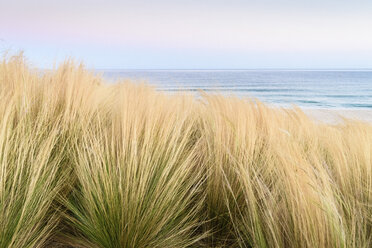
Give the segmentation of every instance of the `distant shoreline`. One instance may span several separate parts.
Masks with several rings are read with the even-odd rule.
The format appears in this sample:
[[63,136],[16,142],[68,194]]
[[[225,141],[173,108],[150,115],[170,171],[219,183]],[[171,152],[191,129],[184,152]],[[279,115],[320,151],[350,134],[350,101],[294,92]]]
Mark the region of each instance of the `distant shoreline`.
[[343,122],[342,118],[372,123],[372,109],[321,109],[301,108],[304,113],[315,120],[316,121],[318,121],[330,124],[339,124]]

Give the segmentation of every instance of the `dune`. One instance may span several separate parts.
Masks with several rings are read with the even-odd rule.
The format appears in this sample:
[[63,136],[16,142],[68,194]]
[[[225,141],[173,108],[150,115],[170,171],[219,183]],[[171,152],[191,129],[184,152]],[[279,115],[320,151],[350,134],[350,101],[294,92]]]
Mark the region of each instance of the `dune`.
[[309,247],[344,247],[369,248],[372,244],[372,124],[364,121],[346,121],[339,126],[340,114],[352,118],[369,118],[366,112],[319,110],[281,109],[270,107],[258,101],[204,94],[199,98],[182,92],[173,95],[162,93],[148,86],[121,81],[111,84],[72,62],[67,62],[55,70],[41,74],[28,66],[23,57],[13,57],[0,61],[0,247],[158,247],[279,247],[286,248]]

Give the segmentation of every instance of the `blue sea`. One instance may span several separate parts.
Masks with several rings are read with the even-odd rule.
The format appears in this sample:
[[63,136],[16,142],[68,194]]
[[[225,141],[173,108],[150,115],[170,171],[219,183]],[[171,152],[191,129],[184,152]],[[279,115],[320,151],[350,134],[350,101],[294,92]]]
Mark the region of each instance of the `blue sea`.
[[372,71],[354,70],[347,71],[335,70],[336,71],[314,70],[301,71],[299,70],[106,70],[102,72],[104,77],[111,80],[124,79],[131,79],[137,82],[144,81],[154,86],[159,90],[168,92],[187,91],[195,92],[196,95],[200,90],[227,95],[234,95],[243,98],[257,98],[263,102],[285,107],[290,106],[294,104],[303,108],[351,109],[372,109]]

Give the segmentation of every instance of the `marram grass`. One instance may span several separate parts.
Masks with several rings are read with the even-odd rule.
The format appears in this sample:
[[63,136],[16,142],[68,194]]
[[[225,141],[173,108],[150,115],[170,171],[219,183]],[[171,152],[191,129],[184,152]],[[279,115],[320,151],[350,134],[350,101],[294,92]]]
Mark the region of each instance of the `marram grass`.
[[313,122],[299,109],[274,109],[255,101],[203,94],[198,98],[185,94],[167,95],[144,85],[137,85],[126,82],[108,83],[71,62],[66,63],[55,70],[41,73],[28,67],[22,56],[1,60],[0,72],[0,248],[11,247],[203,247],[342,247],[368,248],[372,246],[372,124],[346,120],[343,124],[333,125]]

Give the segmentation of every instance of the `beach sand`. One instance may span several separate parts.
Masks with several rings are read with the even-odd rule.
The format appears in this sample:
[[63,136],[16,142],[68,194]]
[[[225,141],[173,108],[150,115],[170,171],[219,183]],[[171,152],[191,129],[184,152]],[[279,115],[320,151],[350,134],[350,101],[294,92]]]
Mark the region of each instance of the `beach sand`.
[[372,123],[372,109],[357,109],[353,110],[349,109],[303,109],[304,113],[305,113],[310,117],[316,120],[317,121],[332,124],[338,124],[342,123],[344,118]]

